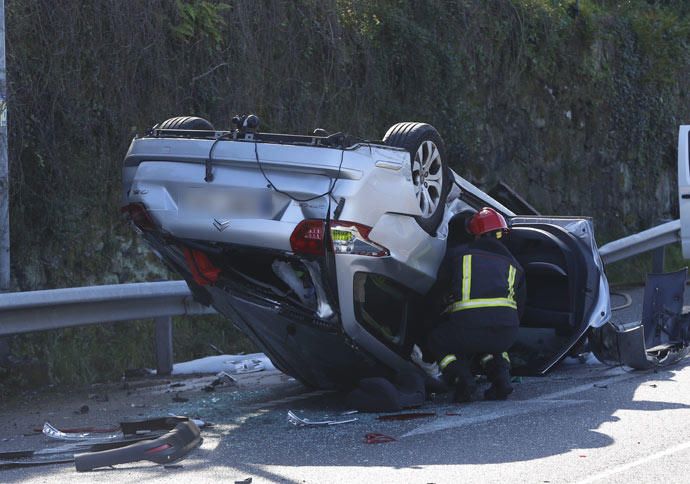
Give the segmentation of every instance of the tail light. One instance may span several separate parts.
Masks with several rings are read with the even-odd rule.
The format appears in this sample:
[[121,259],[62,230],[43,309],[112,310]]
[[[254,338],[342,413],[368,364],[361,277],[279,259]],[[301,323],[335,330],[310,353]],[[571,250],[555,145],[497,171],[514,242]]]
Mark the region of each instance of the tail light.
[[143,231],[152,231],[158,229],[157,225],[147,210],[144,204],[140,203],[131,203],[121,208],[121,213],[127,213],[136,227]]
[[[373,242],[368,237],[372,227],[352,222],[340,221],[333,221],[330,230],[333,251],[337,254],[347,254],[380,257],[391,255],[388,249]],[[321,220],[304,220],[298,224],[290,238],[291,247],[295,253],[313,255],[324,255],[325,251],[324,235],[325,231],[325,222]]]
[[322,220],[313,220],[304,220],[297,225],[290,237],[290,242],[293,252],[308,255],[325,255],[325,249],[324,240],[325,222]]
[[213,264],[205,253],[201,251],[184,247],[183,249],[186,262],[195,282],[202,286],[216,283],[220,274],[221,270]]
[[390,255],[388,249],[373,242],[368,237],[372,227],[352,222],[338,221],[331,224],[331,237],[333,244],[333,249],[336,254],[349,254],[381,257]]

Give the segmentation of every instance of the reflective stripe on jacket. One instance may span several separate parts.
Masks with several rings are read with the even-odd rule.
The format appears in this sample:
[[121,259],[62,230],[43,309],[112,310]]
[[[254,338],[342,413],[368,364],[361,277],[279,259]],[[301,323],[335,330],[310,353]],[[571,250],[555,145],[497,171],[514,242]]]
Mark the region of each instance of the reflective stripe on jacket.
[[[515,291],[514,287],[515,283],[516,269],[512,264],[508,264],[508,275],[506,279],[506,288],[505,296],[501,297],[493,297],[471,298],[472,272],[472,254],[466,254],[463,256],[462,269],[462,282],[461,299],[453,303],[446,308],[445,312],[453,312],[476,308],[503,307],[517,309],[517,304],[515,300]],[[489,262],[495,263],[493,260]]]
[[451,294],[444,312],[455,319],[459,318],[469,326],[485,325],[492,326],[507,326],[519,324],[517,312],[518,306],[516,299],[516,286],[523,283],[523,269],[499,241],[487,241],[483,239],[452,249],[446,262],[451,268]]

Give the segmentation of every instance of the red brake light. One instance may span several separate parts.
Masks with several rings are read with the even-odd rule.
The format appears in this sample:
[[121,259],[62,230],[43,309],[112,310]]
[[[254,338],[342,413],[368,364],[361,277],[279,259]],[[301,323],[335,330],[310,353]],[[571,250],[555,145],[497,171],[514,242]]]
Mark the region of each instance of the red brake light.
[[131,220],[137,227],[143,231],[152,231],[158,228],[155,222],[142,203],[131,203],[121,208],[121,211],[128,214]]
[[325,221],[321,220],[315,220],[303,220],[297,225],[290,237],[290,244],[293,252],[300,254],[317,255],[325,255],[324,236]]
[[[390,256],[388,249],[367,239],[372,228],[358,223],[338,220],[331,222],[330,231],[331,246],[335,254],[363,255],[377,257]],[[325,255],[325,244],[324,240],[325,230],[325,220],[309,219],[299,223],[294,230],[290,238],[291,247],[294,253],[312,255]]]
[[186,262],[195,282],[200,285],[207,285],[216,283],[220,274],[221,270],[213,264],[205,253],[201,251],[185,247],[183,248]]

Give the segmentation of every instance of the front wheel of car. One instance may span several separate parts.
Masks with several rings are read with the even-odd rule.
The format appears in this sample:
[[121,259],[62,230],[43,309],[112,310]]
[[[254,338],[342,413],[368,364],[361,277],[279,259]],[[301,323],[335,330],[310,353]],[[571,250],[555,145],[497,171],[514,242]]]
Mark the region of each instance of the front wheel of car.
[[388,145],[406,149],[411,154],[411,176],[415,194],[421,214],[415,218],[420,227],[431,235],[435,235],[437,229],[443,217],[446,199],[451,183],[451,173],[447,165],[446,150],[443,140],[435,128],[429,124],[416,122],[404,122],[393,125],[386,133],[383,140]]

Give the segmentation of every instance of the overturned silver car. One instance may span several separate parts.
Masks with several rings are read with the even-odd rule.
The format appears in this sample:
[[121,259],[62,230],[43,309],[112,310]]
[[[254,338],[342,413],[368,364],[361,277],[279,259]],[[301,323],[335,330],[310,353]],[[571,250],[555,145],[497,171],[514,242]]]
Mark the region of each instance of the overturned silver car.
[[588,218],[519,216],[450,170],[441,135],[429,124],[410,122],[393,125],[380,141],[361,140],[341,133],[330,134],[320,129],[307,136],[261,133],[257,116],[234,117],[234,128],[220,132],[202,118],[182,117],[169,119],[133,140],[124,161],[123,209],[161,259],[186,280],[196,299],[215,308],[255,341],[277,367],[312,387],[330,388],[355,382],[362,377],[390,375],[401,370],[423,371],[410,359],[414,344],[422,339],[429,326],[428,293],[434,282],[456,219],[487,205],[506,216],[512,229],[505,242],[526,270],[528,294],[519,337],[511,352],[515,373],[543,374],[564,357],[591,328],[602,327],[610,318],[609,289]]

